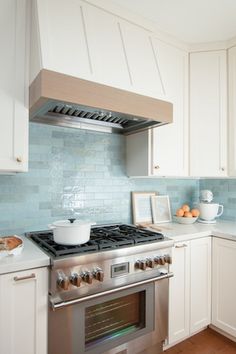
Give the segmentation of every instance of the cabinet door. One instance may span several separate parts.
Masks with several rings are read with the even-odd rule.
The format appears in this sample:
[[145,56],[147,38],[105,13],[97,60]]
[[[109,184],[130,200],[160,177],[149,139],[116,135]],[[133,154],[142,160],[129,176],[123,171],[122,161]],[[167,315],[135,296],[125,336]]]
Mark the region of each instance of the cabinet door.
[[190,257],[191,261],[190,272],[190,332],[191,334],[195,332],[200,330],[210,324],[211,320],[211,237],[207,237],[191,241],[191,253]]
[[235,279],[236,261],[236,242],[215,238],[213,240],[213,260],[212,269],[213,273],[212,292],[212,324],[229,334],[236,337],[236,285]]
[[227,77],[226,50],[218,51],[195,53],[190,53],[190,172],[191,176],[214,177],[227,176]]
[[229,90],[228,94],[229,100],[228,99],[229,105],[229,176],[235,177],[236,175],[236,47],[234,47],[228,50],[228,74]]
[[47,354],[47,320],[48,284],[48,277],[47,268],[39,268],[15,273],[11,273],[0,276],[0,353],[9,354]]
[[163,83],[161,79],[160,74],[158,63],[158,59],[155,54],[152,41],[151,34],[147,31],[140,27],[136,25],[131,24],[123,20],[120,24],[121,28],[121,32],[124,44],[124,48],[126,55],[130,76],[132,86],[135,91],[141,94],[148,95],[155,97],[163,97],[164,93]]
[[87,38],[88,49],[91,61],[91,67],[93,78],[93,80],[106,84],[129,90],[130,90],[130,80],[127,63],[124,50],[119,22],[117,18],[109,13],[88,4],[83,4],[84,26]]
[[159,67],[165,95],[173,104],[173,123],[153,129],[153,174],[160,176],[188,176],[188,53],[165,43],[153,38],[153,44],[156,55],[158,59]]
[[0,100],[1,104],[0,125],[0,172],[19,172],[26,171],[28,167],[28,111],[26,107],[25,92],[26,42],[26,1],[22,0],[2,0],[0,3],[0,43],[2,50],[2,54],[0,58]]
[[169,298],[169,344],[179,341],[189,335],[189,290],[190,292],[189,285],[190,253],[190,242],[185,242],[183,243],[177,243],[173,250],[173,261],[172,270],[174,274],[174,277],[170,279]]

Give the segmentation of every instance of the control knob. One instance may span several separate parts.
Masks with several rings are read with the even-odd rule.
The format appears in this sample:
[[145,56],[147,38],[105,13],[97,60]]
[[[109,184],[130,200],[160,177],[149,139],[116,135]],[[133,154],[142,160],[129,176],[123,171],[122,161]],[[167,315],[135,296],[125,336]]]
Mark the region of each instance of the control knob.
[[88,271],[86,273],[85,271],[82,275],[82,278],[86,283],[91,284],[92,284],[93,276],[92,272]]
[[81,285],[82,279],[81,275],[77,273],[73,273],[70,278],[70,280],[71,284],[77,287],[79,287]]
[[154,259],[151,258],[147,258],[146,263],[147,266],[151,268],[154,268],[155,264],[155,263]]
[[60,273],[58,279],[57,278],[57,283],[58,287],[59,287],[64,290],[68,290],[70,284],[70,280],[69,279],[64,273]]
[[143,270],[146,270],[147,264],[146,265],[146,260],[137,260],[135,264],[135,268]]
[[169,255],[164,255],[165,262],[169,264],[172,264],[172,257]]
[[102,269],[98,268],[96,268],[93,273],[94,278],[99,281],[102,282],[103,282],[104,278],[104,273]]
[[165,265],[165,260],[164,256],[156,256],[154,259],[155,263],[159,265]]

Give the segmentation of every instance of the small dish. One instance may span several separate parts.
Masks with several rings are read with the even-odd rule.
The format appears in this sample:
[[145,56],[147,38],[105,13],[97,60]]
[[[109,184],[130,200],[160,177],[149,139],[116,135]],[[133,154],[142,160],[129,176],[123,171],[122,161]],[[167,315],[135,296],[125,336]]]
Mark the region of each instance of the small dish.
[[192,224],[196,222],[198,218],[199,217],[185,217],[175,216],[174,214],[173,219],[174,221],[181,224]]
[[[10,250],[0,250],[0,259],[7,256],[15,255],[15,256],[20,254],[22,251],[24,247],[23,240],[22,238],[16,235],[12,235],[14,236],[10,236],[9,237],[13,237],[19,239],[21,242],[18,246]],[[7,236],[5,236],[7,237],[9,236]]]

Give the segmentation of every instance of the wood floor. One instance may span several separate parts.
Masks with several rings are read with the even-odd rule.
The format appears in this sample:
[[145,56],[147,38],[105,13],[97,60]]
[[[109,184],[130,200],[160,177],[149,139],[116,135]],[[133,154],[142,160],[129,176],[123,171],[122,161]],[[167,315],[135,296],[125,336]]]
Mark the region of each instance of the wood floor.
[[225,337],[210,329],[207,329],[184,341],[169,349],[164,352],[166,354],[236,354],[236,343],[233,342]]

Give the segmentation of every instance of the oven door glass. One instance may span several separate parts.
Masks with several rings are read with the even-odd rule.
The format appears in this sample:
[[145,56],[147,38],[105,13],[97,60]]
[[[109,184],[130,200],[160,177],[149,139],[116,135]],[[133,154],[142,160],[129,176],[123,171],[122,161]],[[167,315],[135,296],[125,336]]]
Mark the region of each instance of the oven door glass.
[[145,327],[145,313],[146,309],[145,300],[145,291],[142,291],[121,297],[85,308],[85,347],[87,348],[94,344],[114,338],[117,338],[137,331]]

